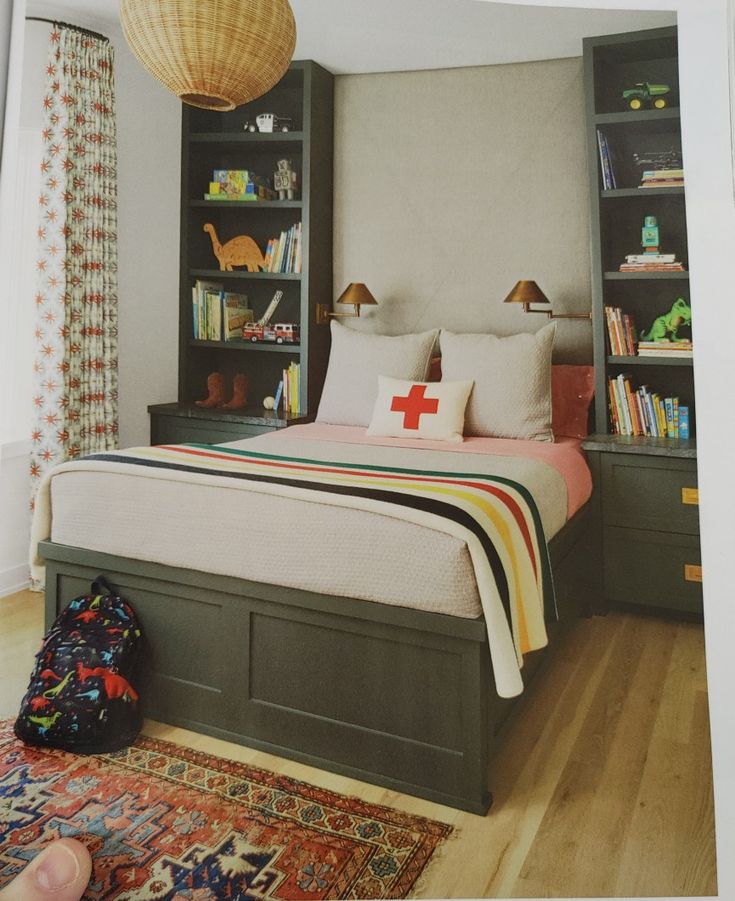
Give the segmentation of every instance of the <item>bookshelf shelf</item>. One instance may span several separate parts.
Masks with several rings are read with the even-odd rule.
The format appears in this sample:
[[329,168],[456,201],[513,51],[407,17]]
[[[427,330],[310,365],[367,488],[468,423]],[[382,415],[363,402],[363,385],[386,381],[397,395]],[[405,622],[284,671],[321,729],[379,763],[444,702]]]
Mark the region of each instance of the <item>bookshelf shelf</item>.
[[189,269],[189,275],[194,278],[213,279],[217,280],[222,279],[272,280],[281,281],[300,281],[303,275],[299,273],[249,272],[246,270],[237,270],[230,272],[211,269]]
[[634,111],[634,110],[609,113],[602,113],[594,115],[594,122],[595,126],[617,125],[630,126],[657,124],[662,122],[671,123],[677,123],[680,119],[680,110],[676,107],[668,107],[662,110],[645,109]]
[[213,341],[194,339],[190,339],[189,343],[189,347],[213,348],[226,351],[268,352],[285,353],[295,356],[300,355],[301,351],[301,345],[291,344],[279,344],[272,342],[249,342],[245,340]]
[[629,198],[634,197],[638,198],[655,196],[664,197],[684,197],[684,186],[672,186],[670,187],[648,188],[643,189],[638,187],[621,189],[605,190],[600,190],[600,197],[603,199],[608,199]]
[[606,359],[608,364],[618,366],[664,366],[693,367],[693,360],[690,356],[680,359],[674,357],[634,356],[608,355]]
[[[309,60],[293,62],[281,81],[259,100],[225,113],[182,105],[181,166],[181,250],[180,257],[178,402],[151,407],[151,439],[154,443],[193,440],[209,443],[262,433],[295,421],[284,414],[263,416],[262,399],[275,395],[284,370],[291,362],[299,364],[299,420],[314,417],[326,370],[330,335],[329,327],[316,324],[316,304],[332,304],[333,139],[334,77],[319,65]],[[257,320],[266,312],[277,290],[283,293],[271,322],[299,325],[300,343],[194,340],[194,308],[209,310],[214,294],[226,304],[223,293],[246,295],[241,301]],[[212,239],[202,227],[211,221],[221,245],[243,234],[251,238],[264,255],[271,239],[294,234],[300,223],[302,272],[249,272],[243,267],[228,272],[219,270]],[[204,197],[216,169],[244,170],[271,183],[279,160],[287,157],[297,175],[299,192],[294,200],[242,201],[208,200]],[[232,396],[235,377],[242,374],[247,377],[249,410],[241,415],[196,406],[195,402],[207,396],[208,376],[221,372],[228,397]],[[243,129],[266,109],[291,121],[294,131],[261,133]],[[213,314],[214,331],[197,333],[217,334],[218,315]],[[283,243],[291,251],[295,243]]]
[[228,209],[229,208],[241,210],[246,209],[301,209],[303,205],[302,201],[298,200],[288,201],[289,200],[279,201],[281,200],[267,201],[262,200],[256,201],[220,201],[200,199],[194,199],[188,202],[191,207],[198,208]]
[[241,144],[254,146],[263,145],[280,145],[281,149],[285,145],[292,145],[296,148],[304,139],[304,132],[300,131],[280,132],[269,133],[231,132],[221,131],[223,132],[204,132],[190,133],[187,140],[191,143],[222,143]]
[[689,271],[659,272],[628,272],[610,271],[603,273],[603,279],[607,281],[613,281],[670,280],[689,281]]

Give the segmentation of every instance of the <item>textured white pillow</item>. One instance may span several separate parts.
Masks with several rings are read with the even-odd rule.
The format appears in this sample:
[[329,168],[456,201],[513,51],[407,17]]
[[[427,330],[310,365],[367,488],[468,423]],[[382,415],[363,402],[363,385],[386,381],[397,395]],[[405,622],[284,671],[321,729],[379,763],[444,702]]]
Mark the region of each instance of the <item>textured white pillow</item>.
[[426,376],[437,335],[437,330],[395,337],[358,332],[331,320],[331,349],[327,372],[316,419],[321,422],[344,425],[367,426],[370,422],[378,390],[378,376],[382,374],[398,379],[423,380]]
[[551,362],[556,323],[552,322],[534,334],[521,334],[505,337],[483,334],[456,334],[441,330],[442,380],[452,381],[473,379],[475,384],[466,412],[465,435],[553,441],[551,425]]
[[473,385],[472,381],[450,382],[419,382],[399,380],[380,376],[378,394],[367,435],[427,439],[462,442],[465,410]]

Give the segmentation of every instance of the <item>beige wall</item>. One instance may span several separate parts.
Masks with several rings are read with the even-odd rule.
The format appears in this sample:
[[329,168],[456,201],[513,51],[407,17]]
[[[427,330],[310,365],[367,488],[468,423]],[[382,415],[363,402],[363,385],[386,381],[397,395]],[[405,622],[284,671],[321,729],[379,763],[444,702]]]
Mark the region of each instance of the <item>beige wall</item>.
[[[525,315],[516,307],[501,302],[518,279],[535,279],[559,311],[584,311],[590,308],[590,269],[587,171],[581,58],[485,67],[374,75],[339,76],[336,81],[334,297],[351,281],[365,281],[381,304],[357,327],[393,334],[444,326],[456,331],[492,331],[498,334],[537,330],[547,320]],[[560,323],[557,344],[560,359],[591,360],[591,329],[588,322]]]

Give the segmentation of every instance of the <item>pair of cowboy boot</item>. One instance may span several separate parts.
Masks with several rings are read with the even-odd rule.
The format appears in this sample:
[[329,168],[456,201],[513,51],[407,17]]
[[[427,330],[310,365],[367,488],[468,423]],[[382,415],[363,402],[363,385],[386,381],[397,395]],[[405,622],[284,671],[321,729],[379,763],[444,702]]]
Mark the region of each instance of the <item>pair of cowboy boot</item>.
[[247,400],[248,379],[245,374],[239,373],[234,376],[232,398],[225,403],[225,379],[221,372],[212,372],[207,379],[208,397],[203,400],[196,400],[196,405],[207,408],[216,408],[233,411],[241,409],[246,406]]

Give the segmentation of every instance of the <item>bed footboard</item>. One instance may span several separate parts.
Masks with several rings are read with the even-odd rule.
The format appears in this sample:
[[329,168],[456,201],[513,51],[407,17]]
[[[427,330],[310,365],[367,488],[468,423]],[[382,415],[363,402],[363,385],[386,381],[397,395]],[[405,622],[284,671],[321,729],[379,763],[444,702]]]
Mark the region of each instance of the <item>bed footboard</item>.
[[[40,547],[47,564],[46,627],[70,599],[84,592],[101,571],[134,606],[143,626],[147,654],[140,682],[146,716],[480,814],[489,808],[488,771],[494,737],[512,704],[497,702],[483,618],[472,620],[303,591],[151,563],[45,542]],[[567,621],[572,618],[584,575],[583,521],[551,544],[557,593]],[[534,661],[524,668],[524,676],[536,668]]]

